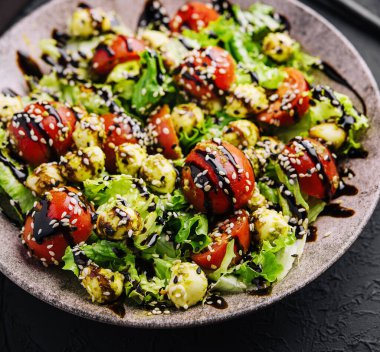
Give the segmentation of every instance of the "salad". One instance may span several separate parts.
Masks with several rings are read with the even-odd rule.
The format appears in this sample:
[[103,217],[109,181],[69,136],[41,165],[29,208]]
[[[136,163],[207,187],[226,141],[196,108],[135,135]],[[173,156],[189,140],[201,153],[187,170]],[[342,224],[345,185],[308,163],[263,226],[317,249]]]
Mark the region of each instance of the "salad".
[[47,267],[55,265],[72,273],[73,280],[78,280],[94,303],[108,305],[117,302],[142,306],[154,314],[169,313],[171,307],[186,309],[199,303],[223,306],[220,294],[232,293],[269,294],[272,286],[283,279],[300,258],[313,229],[311,225],[322,214],[327,214],[332,200],[348,191],[341,162],[348,158],[364,154],[360,139],[368,127],[367,117],[356,108],[349,97],[317,82],[315,74],[327,67],[319,58],[308,55],[289,34],[290,24],[270,6],[256,2],[245,10],[226,1],[213,1],[209,4],[188,2],[170,19],[160,1],[147,1],[135,32],[125,27],[115,14],[81,3],[74,11],[64,31],[54,30],[51,37],[41,41],[41,57],[47,67],[43,72],[35,61],[23,53],[18,52],[18,63],[23,71],[29,90],[24,97],[7,88],[0,94],[0,205],[4,214],[21,229],[20,239],[28,254]]

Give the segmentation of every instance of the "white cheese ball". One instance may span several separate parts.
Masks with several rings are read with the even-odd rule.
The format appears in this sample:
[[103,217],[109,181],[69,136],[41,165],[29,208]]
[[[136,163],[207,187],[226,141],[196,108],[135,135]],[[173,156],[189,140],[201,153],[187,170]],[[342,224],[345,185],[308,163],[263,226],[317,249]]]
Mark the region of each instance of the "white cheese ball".
[[101,268],[93,264],[90,264],[81,271],[79,278],[81,279],[81,283],[91,297],[92,301],[100,304],[112,302],[119,298],[123,291],[124,275],[118,272],[114,272],[108,269]]
[[116,164],[119,171],[123,174],[127,174],[133,176],[137,175],[144,161],[148,156],[145,148],[135,143],[125,143],[115,148],[116,160]]
[[325,141],[328,145],[332,146],[336,151],[343,145],[346,140],[347,134],[345,130],[334,123],[322,123],[315,126],[310,129],[309,132],[310,137],[317,139],[321,139]]
[[230,122],[224,129],[222,139],[239,148],[242,149],[247,147],[251,147],[255,146],[260,136],[259,130],[257,126],[252,122],[248,120],[238,120]]
[[73,138],[74,142],[78,149],[82,149],[87,147],[96,146],[101,147],[104,141],[105,137],[105,130],[103,124],[97,115],[92,114],[82,118],[81,120],[76,123],[75,129],[73,133]]
[[103,10],[98,8],[88,8],[78,7],[74,12],[68,24],[69,34],[74,37],[78,37],[87,38],[93,36],[99,35],[101,33],[109,31],[111,28],[111,21]]
[[182,132],[188,135],[192,134],[194,128],[199,128],[203,126],[204,122],[204,115],[202,110],[196,104],[192,103],[182,104],[174,108],[171,115],[176,132],[178,133]]
[[143,221],[139,213],[130,207],[124,199],[120,198],[116,200],[105,204],[99,207],[97,211],[98,215],[96,225],[97,232],[100,238],[111,240],[121,240],[139,235],[143,228]]
[[172,272],[170,281],[167,287],[168,296],[177,308],[181,308],[188,309],[189,307],[194,305],[203,299],[206,293],[208,285],[207,279],[204,273],[197,264],[187,262],[183,263],[175,263],[171,269]]
[[294,51],[294,46],[295,42],[293,40],[288,34],[284,33],[270,33],[264,38],[263,43],[263,50],[265,54],[274,60],[278,62],[284,62],[290,59]]
[[177,174],[177,173],[172,163],[161,154],[158,154],[150,156],[144,160],[140,169],[140,176],[154,192],[165,194],[174,192]]
[[28,177],[25,184],[28,188],[38,196],[42,196],[45,192],[49,191],[55,187],[60,187],[64,182],[59,165],[55,161],[50,163],[44,163],[38,166]]
[[101,149],[97,146],[93,146],[76,151],[67,153],[64,157],[61,157],[60,163],[62,167],[62,173],[66,179],[72,182],[82,182],[88,179],[94,178],[98,176],[104,171],[105,163],[105,155]]
[[257,237],[258,242],[261,243],[266,240],[273,241],[280,237],[284,237],[288,235],[290,231],[290,227],[283,215],[276,211],[271,209],[260,208],[253,213],[254,225]]
[[16,96],[15,97],[6,95],[0,94],[0,122],[4,123],[5,124],[9,122],[12,118],[14,114],[23,111],[23,106],[21,98],[22,97]]
[[231,116],[236,117],[244,118],[248,116],[257,114],[267,109],[269,104],[265,91],[262,87],[256,86],[252,84],[242,84],[236,86],[233,90],[232,94],[227,97],[226,102],[225,110],[227,114]]

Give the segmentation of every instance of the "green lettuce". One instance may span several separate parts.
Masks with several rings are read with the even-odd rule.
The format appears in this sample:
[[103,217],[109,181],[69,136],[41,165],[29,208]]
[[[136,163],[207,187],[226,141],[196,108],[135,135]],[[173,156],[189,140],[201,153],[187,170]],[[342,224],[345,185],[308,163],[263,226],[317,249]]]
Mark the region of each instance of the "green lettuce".
[[131,102],[132,108],[141,114],[144,115],[149,112],[160,103],[167,94],[175,91],[171,79],[167,74],[166,70],[163,64],[162,59],[154,50],[147,50],[142,53],[141,57],[142,67],[143,67],[141,76],[134,87]]
[[206,247],[212,242],[211,238],[208,235],[208,221],[207,217],[203,214],[198,214],[179,212],[176,215],[171,217],[167,222],[165,229],[166,231],[170,231],[175,234],[175,243],[183,245],[185,244],[189,244],[194,252],[199,252]]
[[6,158],[17,170],[22,168],[22,172],[28,174],[28,169],[10,156],[7,147],[7,132],[0,128],[0,156],[3,156],[0,160],[0,194],[3,194],[0,198],[0,207],[11,219],[17,223],[23,223],[23,215],[27,213],[33,206],[34,202],[36,199],[28,188],[26,188],[22,182],[15,177],[8,163],[4,163],[1,159]]
[[84,183],[84,192],[88,199],[92,201],[99,206],[105,207],[113,202],[115,198],[120,197],[126,200],[129,205],[139,213],[144,222],[144,229],[138,236],[134,237],[134,244],[139,250],[143,250],[149,248],[150,244],[145,242],[153,236],[159,236],[162,230],[163,226],[161,221],[163,213],[163,206],[161,201],[158,196],[148,192],[144,182],[140,179],[136,179],[128,175],[122,175],[115,176],[97,179],[98,180],[86,180]]

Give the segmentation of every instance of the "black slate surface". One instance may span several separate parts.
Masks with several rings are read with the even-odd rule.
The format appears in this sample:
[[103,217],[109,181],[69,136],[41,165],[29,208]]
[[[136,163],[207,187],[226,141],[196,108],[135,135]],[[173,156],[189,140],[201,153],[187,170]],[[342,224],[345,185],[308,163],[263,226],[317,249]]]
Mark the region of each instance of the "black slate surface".
[[[304,351],[380,351],[380,206],[378,206],[371,220],[360,237],[347,253],[328,271],[307,287],[269,308],[239,319],[212,326],[191,329],[173,330],[143,330],[119,328],[89,321],[58,310],[38,300],[26,293],[0,274],[0,351],[22,351],[41,352],[54,351],[71,352],[82,351],[207,351],[289,351],[293,352]],[[378,82],[380,82],[380,39],[368,34],[365,29],[355,27],[337,13],[332,14],[314,0],[303,0],[303,2],[313,7],[338,27],[352,42],[361,53],[373,72]],[[380,15],[380,0],[360,0],[361,3]],[[45,1],[41,0],[31,0],[27,8],[22,11],[21,16]],[[4,14],[0,13],[0,22]]]

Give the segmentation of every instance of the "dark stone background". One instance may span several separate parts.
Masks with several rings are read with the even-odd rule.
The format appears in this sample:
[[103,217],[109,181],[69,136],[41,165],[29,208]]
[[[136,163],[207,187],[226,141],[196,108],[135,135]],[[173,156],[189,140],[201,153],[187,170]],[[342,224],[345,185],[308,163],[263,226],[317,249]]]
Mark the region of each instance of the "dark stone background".
[[[44,303],[29,295],[0,274],[0,351],[60,351],[64,352],[117,350],[118,351],[197,351],[202,350],[215,351],[219,350],[278,351],[380,351],[380,206],[378,206],[371,220],[360,237],[352,247],[333,267],[307,287],[269,308],[239,319],[216,325],[192,329],[170,330],[143,330],[120,328],[89,321],[63,312]],[[302,0],[322,14],[338,27],[352,42],[363,56],[372,70],[378,82],[380,82],[380,37],[370,35],[365,28],[359,28],[352,25],[353,18],[343,19],[340,14],[329,12],[315,0]],[[17,1],[0,0],[0,22],[5,26],[5,20],[11,7],[17,8]],[[361,3],[380,15],[380,0],[360,0]],[[20,17],[47,0],[30,0],[28,6],[21,11]]]

